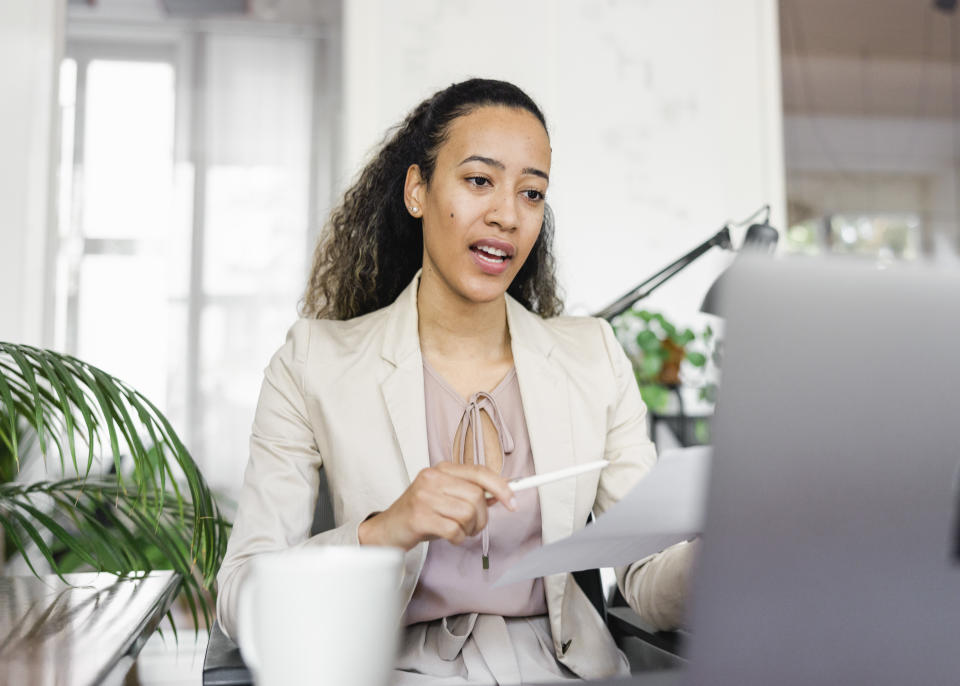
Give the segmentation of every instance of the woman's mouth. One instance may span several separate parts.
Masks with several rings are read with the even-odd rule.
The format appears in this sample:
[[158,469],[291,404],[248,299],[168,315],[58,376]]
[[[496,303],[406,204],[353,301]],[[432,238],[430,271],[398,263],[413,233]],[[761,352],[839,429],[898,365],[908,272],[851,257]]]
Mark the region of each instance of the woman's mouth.
[[495,275],[499,274],[506,270],[508,263],[513,257],[514,247],[508,243],[485,239],[470,246],[470,250],[474,261],[484,273]]
[[478,255],[479,258],[489,262],[492,264],[500,264],[511,258],[505,251],[488,246],[471,246],[471,250]]

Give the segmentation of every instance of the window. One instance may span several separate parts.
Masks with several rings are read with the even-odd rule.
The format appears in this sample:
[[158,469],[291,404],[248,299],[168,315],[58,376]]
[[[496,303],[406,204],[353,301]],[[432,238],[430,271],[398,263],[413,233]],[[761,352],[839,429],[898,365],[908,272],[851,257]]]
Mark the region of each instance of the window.
[[137,387],[163,409],[167,404],[167,345],[170,338],[165,310],[169,284],[165,250],[173,212],[175,72],[171,54],[160,51],[149,55],[138,49],[127,58],[100,58],[80,51],[62,64],[62,127],[60,234],[57,346],[107,370]]
[[213,486],[231,496],[239,486],[263,369],[294,320],[310,252],[309,218],[314,199],[313,72],[318,38],[301,35],[260,35],[253,32],[186,34],[162,43],[71,40],[62,69],[61,184],[56,327],[57,347],[92,362],[144,392],[170,418]]
[[866,256],[882,260],[916,260],[921,254],[921,224],[918,215],[907,213],[873,213],[869,214],[843,213],[816,219],[810,219],[793,224],[785,234],[785,250],[790,253],[813,254],[825,252]]

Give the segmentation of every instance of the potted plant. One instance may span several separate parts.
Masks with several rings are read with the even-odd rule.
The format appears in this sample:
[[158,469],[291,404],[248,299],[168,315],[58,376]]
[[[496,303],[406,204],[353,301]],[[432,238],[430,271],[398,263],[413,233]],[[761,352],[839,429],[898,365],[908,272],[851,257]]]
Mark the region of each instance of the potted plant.
[[[614,321],[615,330],[633,364],[635,375],[644,401],[653,415],[664,414],[669,408],[671,395],[678,394],[681,386],[696,386],[699,398],[712,403],[716,394],[716,385],[708,373],[708,365],[718,365],[715,331],[708,325],[701,331],[677,326],[661,313],[640,309],[629,309]],[[693,379],[690,370],[698,370],[697,378]],[[697,426],[697,433],[702,434],[706,427]],[[697,438],[708,438],[702,435]]]
[[0,523],[5,544],[1,561],[21,554],[30,570],[39,576],[41,559],[58,575],[81,570],[104,571],[121,575],[139,570],[172,569],[180,575],[183,598],[197,623],[201,614],[208,627],[212,622],[213,599],[209,591],[226,548],[228,527],[205,480],[168,420],[147,398],[117,378],[74,357],[25,345],[0,342]]

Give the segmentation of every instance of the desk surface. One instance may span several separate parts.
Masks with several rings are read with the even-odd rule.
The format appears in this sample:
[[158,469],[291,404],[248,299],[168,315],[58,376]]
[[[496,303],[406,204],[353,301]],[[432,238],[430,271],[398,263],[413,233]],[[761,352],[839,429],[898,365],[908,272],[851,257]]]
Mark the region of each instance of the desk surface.
[[54,575],[42,577],[0,577],[0,682],[30,684],[34,686],[83,686],[121,680],[142,646],[167,611],[179,585],[179,576],[172,571],[155,571],[136,577],[118,578],[109,574],[86,573],[64,575],[69,584]]

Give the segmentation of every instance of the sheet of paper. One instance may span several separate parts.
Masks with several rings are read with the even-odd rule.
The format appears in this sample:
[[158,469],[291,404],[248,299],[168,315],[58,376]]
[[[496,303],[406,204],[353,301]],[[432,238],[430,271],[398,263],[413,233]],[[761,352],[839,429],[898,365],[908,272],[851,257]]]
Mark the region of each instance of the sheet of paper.
[[566,538],[533,550],[508,569],[495,583],[495,587],[550,574],[602,567],[613,567],[636,561],[699,533],[702,529],[711,451],[709,445],[668,451],[662,454],[656,466],[619,502],[585,528]]

